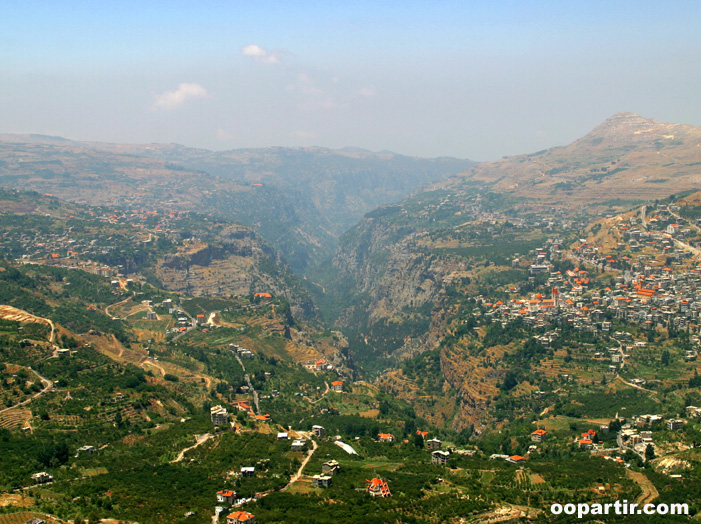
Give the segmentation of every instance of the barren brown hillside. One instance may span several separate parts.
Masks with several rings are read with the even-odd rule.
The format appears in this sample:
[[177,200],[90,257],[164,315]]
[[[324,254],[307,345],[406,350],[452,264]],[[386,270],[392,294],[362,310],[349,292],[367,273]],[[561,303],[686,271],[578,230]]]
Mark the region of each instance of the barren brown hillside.
[[701,128],[684,124],[663,123],[631,113],[618,113],[605,121],[585,136],[568,145],[526,155],[515,156],[477,165],[464,173],[450,179],[443,184],[445,188],[459,188],[467,183],[482,182],[491,184],[493,190],[529,199],[545,204],[583,204],[609,202],[615,200],[635,201],[663,198],[672,194],[701,187]]

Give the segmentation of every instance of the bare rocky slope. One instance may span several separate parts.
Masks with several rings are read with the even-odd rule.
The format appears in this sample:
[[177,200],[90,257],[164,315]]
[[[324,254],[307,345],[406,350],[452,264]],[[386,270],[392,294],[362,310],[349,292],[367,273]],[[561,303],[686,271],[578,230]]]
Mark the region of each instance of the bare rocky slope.
[[491,190],[529,200],[544,206],[567,204],[574,207],[597,206],[662,198],[674,193],[698,188],[701,184],[701,127],[671,123],[663,123],[631,113],[621,112],[609,118],[585,136],[566,146],[553,148],[527,155],[507,157],[495,162],[482,163],[444,182],[441,186],[447,189],[463,188],[468,184],[482,183],[489,185]]

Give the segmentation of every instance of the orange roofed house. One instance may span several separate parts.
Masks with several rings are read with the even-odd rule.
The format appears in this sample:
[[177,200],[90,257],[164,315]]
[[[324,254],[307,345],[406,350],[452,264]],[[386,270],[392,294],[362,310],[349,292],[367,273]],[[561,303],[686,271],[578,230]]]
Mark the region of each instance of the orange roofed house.
[[243,511],[237,511],[227,516],[227,524],[255,524],[255,517],[253,514]]
[[389,433],[380,433],[379,432],[378,437],[379,442],[393,442],[395,439],[394,435]]
[[542,429],[538,429],[531,433],[531,440],[534,442],[542,442],[546,439],[547,431]]
[[343,382],[341,381],[335,381],[331,383],[331,387],[332,391],[337,392],[342,392],[343,390]]
[[317,359],[315,363],[313,364],[312,369],[320,370],[329,369],[329,365],[327,361],[325,359],[321,358]]
[[366,490],[371,496],[376,497],[381,497],[383,498],[392,496],[388,486],[386,482],[381,479],[374,478],[371,480],[366,480]]
[[236,492],[229,490],[222,490],[217,493],[217,503],[226,503],[231,505],[235,502],[236,498]]

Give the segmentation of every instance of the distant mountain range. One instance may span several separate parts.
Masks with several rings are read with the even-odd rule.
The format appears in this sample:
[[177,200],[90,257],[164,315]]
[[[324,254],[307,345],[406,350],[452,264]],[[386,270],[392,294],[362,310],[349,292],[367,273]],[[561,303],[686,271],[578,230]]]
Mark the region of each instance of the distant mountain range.
[[333,150],[321,148],[286,148],[246,149],[217,152],[171,144],[114,144],[72,141],[57,137],[38,135],[1,135],[0,140],[0,184],[51,193],[59,197],[88,204],[101,204],[140,209],[149,207],[208,212],[255,227],[269,243],[279,250],[297,271],[304,271],[332,254],[338,236],[375,207],[402,199],[423,184],[437,181],[465,170],[475,162],[450,158],[428,159],[408,157],[390,153],[374,153],[356,148]]

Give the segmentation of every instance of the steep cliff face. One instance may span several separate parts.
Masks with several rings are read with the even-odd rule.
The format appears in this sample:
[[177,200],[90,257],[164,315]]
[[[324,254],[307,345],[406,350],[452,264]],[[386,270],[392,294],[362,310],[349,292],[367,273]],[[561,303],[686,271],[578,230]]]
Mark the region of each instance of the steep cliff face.
[[194,240],[180,247],[176,253],[166,255],[158,263],[155,269],[156,277],[166,289],[195,296],[246,295],[265,292],[284,297],[290,302],[294,315],[304,318],[312,318],[316,316],[316,309],[311,299],[299,281],[277,253],[266,245],[255,231],[244,226],[233,225],[220,232],[214,242],[203,242]]
[[[408,402],[414,407],[418,416],[436,425],[459,431],[470,428],[479,433],[493,421],[489,412],[490,401],[500,392],[496,384],[503,379],[504,372],[484,366],[484,359],[472,356],[463,348],[455,347],[443,348],[430,352],[437,353],[438,369],[425,371],[414,376],[408,376],[403,368],[390,370],[383,374],[378,380],[380,387],[392,395]],[[501,348],[494,348],[491,354],[502,353]]]
[[432,270],[432,259],[410,249],[412,239],[402,238],[397,241],[401,233],[392,225],[377,218],[369,217],[345,240],[344,249],[339,251],[333,261],[335,277],[329,284],[329,289],[341,306],[337,311],[336,323],[339,327],[353,331],[366,347],[367,353],[390,354],[417,338],[421,338],[428,325],[438,289]]
[[[467,350],[459,347],[442,348],[441,353],[441,370],[446,381],[452,389],[456,391],[459,402],[459,407],[456,411],[456,415],[452,422],[452,428],[459,430],[471,426],[479,433],[489,422],[487,415],[490,400],[498,393],[497,383],[503,379],[504,373],[484,365],[484,358],[472,356]],[[495,357],[503,352],[503,348],[492,348],[489,355]]]
[[332,296],[335,300],[325,311],[338,326],[349,333],[356,364],[369,371],[378,370],[386,365],[394,365],[407,358],[436,347],[442,335],[447,311],[443,282],[452,275],[464,272],[466,267],[463,261],[438,254],[426,240],[427,232],[402,223],[407,211],[399,206],[387,206],[367,215],[359,225],[342,238],[341,246],[333,260],[329,279],[325,282],[326,297]]

